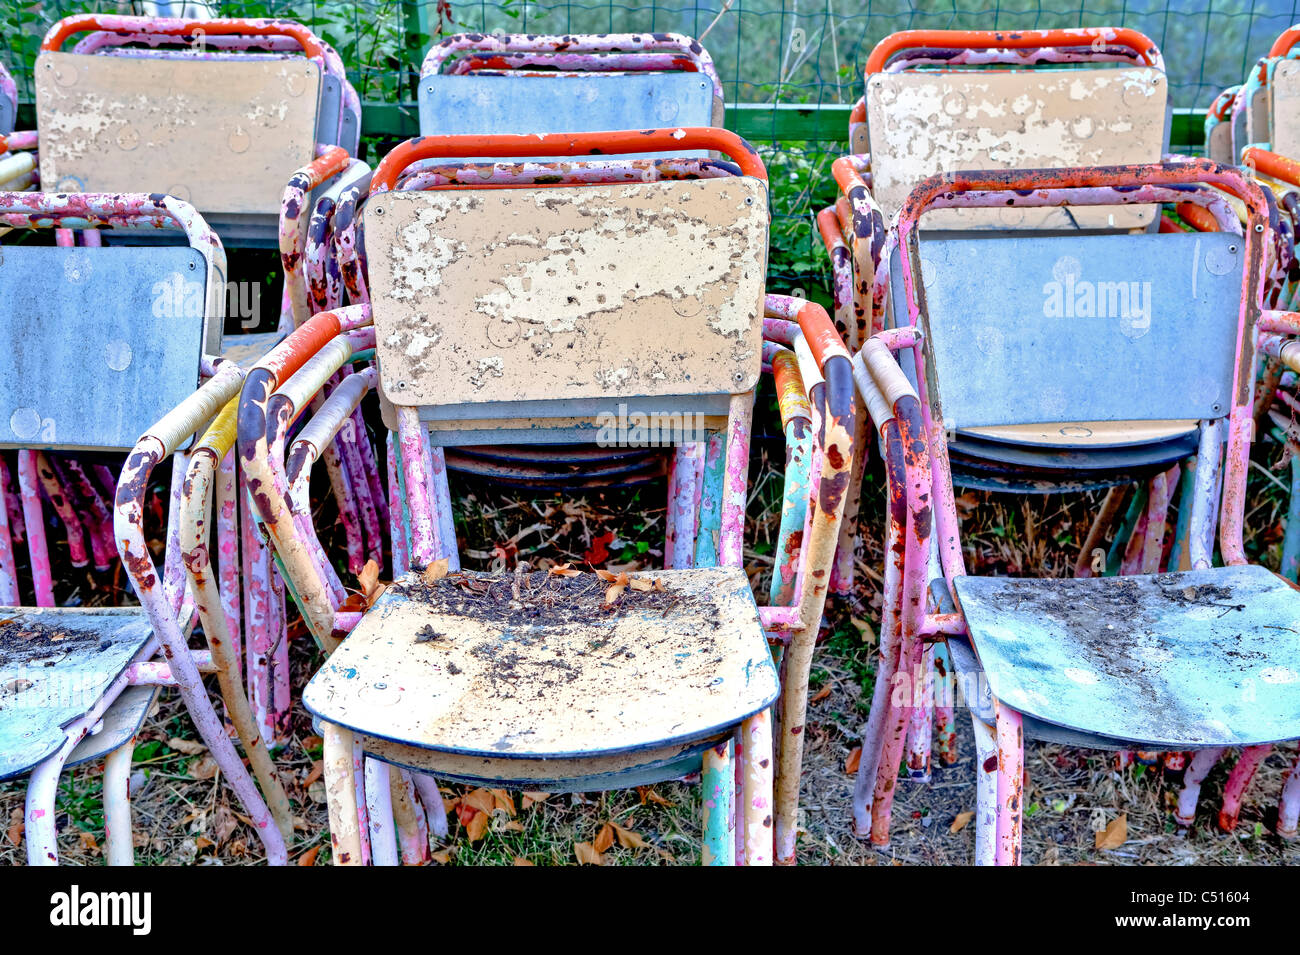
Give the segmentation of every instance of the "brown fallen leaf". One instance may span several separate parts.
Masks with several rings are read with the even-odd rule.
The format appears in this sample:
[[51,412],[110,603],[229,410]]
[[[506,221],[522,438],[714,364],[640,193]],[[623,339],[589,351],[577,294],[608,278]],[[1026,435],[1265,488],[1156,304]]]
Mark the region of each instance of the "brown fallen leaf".
[[308,774],[302,783],[303,787],[309,787],[318,780],[322,778],[323,772],[323,760],[314,760],[311,766]]
[[95,837],[92,833],[83,831],[78,833],[79,838],[82,849],[97,853],[99,852],[99,846]]
[[445,865],[449,862],[452,855],[452,849],[448,848],[440,851],[432,852],[430,858],[441,865]]
[[655,578],[654,583],[654,590],[661,592],[666,591],[666,588],[661,578]]
[[574,843],[574,850],[579,864],[586,865],[594,865],[598,866],[603,865],[603,855],[593,847],[591,843],[584,842]]
[[215,848],[216,844],[213,840],[205,836],[199,836],[195,839],[194,844],[199,851],[209,848]]
[[606,582],[615,582],[619,576],[605,569],[597,569],[593,571],[598,578],[599,579]]
[[319,748],[323,746],[323,740],[320,736],[312,735],[302,739],[301,743],[303,750],[310,750]]
[[534,866],[536,864],[523,857],[515,856],[511,865],[516,866]]
[[1121,813],[1117,818],[1108,823],[1103,831],[1095,832],[1095,850],[1113,850],[1122,846],[1127,840],[1127,813]]
[[296,864],[305,867],[314,866],[317,857],[322,847],[318,845],[309,849],[300,856]]
[[604,601],[607,606],[615,603],[627,587],[625,583],[615,583],[608,588],[605,593]]
[[212,824],[212,832],[218,846],[224,845],[238,828],[235,816],[228,806],[220,805],[214,812]]
[[861,746],[854,748],[847,757],[845,765],[845,773],[848,775],[856,775],[859,768],[862,752]]
[[850,620],[851,624],[859,631],[861,639],[864,643],[875,643],[876,639],[875,631],[869,622],[861,618],[851,615]]
[[524,825],[516,820],[511,820],[501,827],[503,831],[520,832],[526,831]]
[[358,575],[358,580],[363,594],[369,597],[374,591],[378,584],[379,574],[379,566],[375,560],[371,559],[365,563],[362,570]]
[[959,832],[967,826],[974,817],[974,811],[965,811],[958,814],[955,818],[949,829],[950,833],[954,834]]
[[654,581],[641,577],[630,579],[630,587],[634,590],[642,592],[648,592],[654,589]]
[[167,741],[167,746],[174,751],[193,756],[207,751],[206,745],[201,742],[189,740],[181,738],[172,738]]
[[492,791],[479,787],[462,798],[463,805],[470,807],[483,813],[490,814],[496,806],[496,800]]
[[197,780],[205,780],[214,778],[219,773],[219,766],[211,754],[206,752],[191,761],[188,767],[188,772],[191,777]]
[[526,809],[535,804],[542,803],[549,799],[551,794],[539,791],[522,791],[521,809]]
[[[576,569],[572,569],[568,562],[563,564],[556,564],[549,568],[548,573],[550,575],[565,577],[572,577],[581,575],[583,571]],[[533,863],[526,863],[530,865]]]
[[19,846],[22,841],[25,828],[24,813],[23,808],[16,808],[11,811],[10,820],[10,824],[6,831],[7,839],[15,846]]
[[476,812],[465,827],[467,837],[471,844],[480,840],[486,833],[488,829],[490,821],[490,815],[482,812]]
[[611,848],[616,837],[613,825],[607,822],[601,828],[592,843],[592,848],[598,853],[602,854]]
[[613,828],[617,837],[619,844],[625,848],[639,849],[650,846],[640,834],[612,822],[610,824]]
[[494,803],[494,808],[502,810],[509,816],[513,818],[516,814],[516,810],[514,802],[506,790],[500,789],[493,789],[489,791],[493,797]]
[[667,807],[673,805],[670,801],[658,793],[651,786],[636,786],[641,805],[645,805],[648,802]]
[[828,698],[831,694],[831,687],[829,683],[816,692],[809,700],[810,703],[816,703]]
[[425,569],[422,576],[425,583],[431,585],[445,577],[448,571],[448,558],[441,558],[430,563]]

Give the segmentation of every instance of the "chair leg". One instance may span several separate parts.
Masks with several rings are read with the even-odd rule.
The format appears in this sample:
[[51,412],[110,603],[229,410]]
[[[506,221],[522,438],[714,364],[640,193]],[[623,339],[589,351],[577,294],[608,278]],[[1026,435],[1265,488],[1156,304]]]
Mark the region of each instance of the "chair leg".
[[996,706],[997,779],[997,810],[995,864],[1000,865],[1019,865],[1021,860],[1021,844],[1023,809],[1023,778],[1024,770],[1022,718],[1019,713],[997,701]]
[[955,675],[946,643],[939,642],[934,645],[935,704],[934,709],[935,738],[934,753],[943,766],[954,766],[959,757],[954,708],[955,696]]
[[1243,748],[1233,768],[1225,785],[1218,821],[1219,828],[1225,832],[1232,832],[1235,828],[1244,795],[1259,766],[1272,750],[1271,743]]
[[704,751],[701,783],[703,799],[703,837],[701,863],[707,866],[734,866],[733,828],[734,824],[734,773],[732,765],[732,741],[729,736],[725,741]]
[[1184,783],[1178,799],[1174,814],[1175,822],[1181,827],[1190,827],[1194,821],[1201,788],[1203,782],[1225,751],[1224,747],[1197,750],[1188,762],[1184,776]]
[[392,810],[399,842],[402,865],[421,865],[428,861],[430,852],[426,819],[418,807],[410,773],[397,767],[389,767],[389,776]]
[[365,801],[368,814],[372,864],[376,866],[396,866],[400,864],[397,848],[396,826],[394,821],[387,763],[367,757],[365,761]]
[[741,801],[743,816],[743,863],[748,866],[771,866],[773,861],[773,748],[772,715],[770,710],[765,710],[751,717],[742,724],[741,734],[745,751],[743,797]]
[[70,746],[64,746],[37,766],[30,774],[26,796],[25,815],[25,832],[27,861],[30,866],[52,866],[58,864],[56,818],[55,801],[58,783]]
[[1283,839],[1292,840],[1297,837],[1298,822],[1300,824],[1300,755],[1285,776],[1278,807],[1278,818],[1276,832]]
[[357,865],[364,864],[359,823],[357,794],[353,771],[353,732],[345,727],[322,721],[321,726],[324,747],[323,770],[327,799],[333,860],[335,865]]
[[447,812],[435,778],[426,774],[412,772],[412,779],[418,793],[426,815],[429,832],[436,838],[443,839],[448,836]]
[[915,700],[909,719],[906,756],[909,778],[914,781],[924,783],[930,780],[931,747],[934,725],[934,644],[927,644],[923,652],[920,672],[914,676],[920,698]]
[[997,795],[998,767],[997,750],[993,728],[978,718],[972,711],[976,756],[976,768],[975,849],[974,864],[978,866],[992,866],[995,861],[997,810]]
[[105,823],[105,855],[108,866],[133,866],[133,846],[131,813],[129,799],[129,782],[135,738],[131,739],[107,755],[103,772],[103,800]]
[[360,738],[353,734],[352,769],[354,793],[354,799],[357,806],[358,829],[361,846],[361,865],[371,865],[370,829],[365,790],[365,767],[366,759]]

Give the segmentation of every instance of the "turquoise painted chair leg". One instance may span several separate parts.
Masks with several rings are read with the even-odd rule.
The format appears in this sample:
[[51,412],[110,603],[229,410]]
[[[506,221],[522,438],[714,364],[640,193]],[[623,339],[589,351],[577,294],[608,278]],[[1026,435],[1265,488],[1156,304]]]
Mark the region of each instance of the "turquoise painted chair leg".
[[1137,489],[1109,550],[1106,563],[1106,576],[1118,575],[1128,543],[1141,516],[1145,511],[1148,503],[1149,487],[1145,481],[1138,484]]
[[719,432],[711,432],[707,442],[697,535],[694,554],[694,567],[717,567],[718,559],[725,462],[725,435]]
[[704,752],[701,781],[703,804],[703,835],[701,865],[722,866],[733,865],[735,861],[734,835],[735,817],[735,781],[732,760],[734,742],[730,738]]
[[1281,575],[1294,583],[1300,573],[1300,457],[1293,456],[1290,463],[1291,473],[1290,499],[1286,522],[1280,568]]
[[1179,490],[1178,514],[1168,570],[1190,570],[1189,530],[1195,482],[1196,466],[1195,458],[1190,458],[1183,462]]

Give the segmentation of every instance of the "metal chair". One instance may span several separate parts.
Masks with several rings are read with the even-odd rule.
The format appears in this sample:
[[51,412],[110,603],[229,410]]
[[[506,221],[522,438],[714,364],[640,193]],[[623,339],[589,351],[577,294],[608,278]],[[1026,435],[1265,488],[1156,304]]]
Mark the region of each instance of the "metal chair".
[[[823,568],[834,549],[852,421],[846,354],[818,306],[761,294],[767,222],[762,164],[744,142],[717,129],[561,135],[423,138],[396,148],[376,170],[366,211],[371,306],[353,306],[314,316],[251,374],[241,402],[240,445],[243,467],[259,469],[255,500],[311,630],[333,654],[305,692],[306,705],[322,720],[336,862],[360,862],[365,856],[358,808],[369,810],[370,852],[379,855],[374,833],[392,832],[383,799],[372,799],[371,782],[386,788],[389,775],[369,769],[378,760],[445,777],[582,790],[673,778],[704,764],[706,797],[705,860],[771,862],[774,814],[779,860],[792,861],[807,673],[825,591]],[[557,579],[544,575],[474,575],[457,572],[445,471],[434,467],[427,441],[449,444],[529,420],[537,442],[590,437],[600,415],[653,414],[687,415],[707,447],[717,446],[720,495],[702,494],[695,568],[635,575],[634,591],[662,586],[679,595],[654,620],[674,637],[647,641],[643,617],[615,609],[603,619],[617,651],[602,665],[585,666],[589,625],[554,626],[543,617],[510,623],[508,631],[523,635],[513,667],[530,674],[573,652],[573,679],[543,679],[546,706],[492,678],[506,662],[476,637],[500,631],[492,620],[454,603],[455,588],[540,588]],[[318,386],[354,348],[347,338],[370,325],[373,314],[381,381],[397,401],[400,492],[390,509],[404,512],[412,570],[364,613],[340,611],[335,583],[280,464],[285,430]],[[765,311],[779,313],[765,327],[807,356],[805,378],[820,366],[828,381],[811,387],[817,449],[796,593],[789,605],[757,609],[739,566],[750,408],[761,362]],[[581,157],[612,168],[627,160],[590,160],[595,151],[621,155],[639,150],[715,149],[732,155],[743,177],[545,189],[394,191],[403,168],[424,158],[522,154]],[[365,716],[363,700],[395,689],[407,701],[417,678],[439,703],[391,723],[392,711]],[[491,741],[452,714],[495,686]],[[770,705],[783,691],[781,769],[773,814]],[[430,604],[419,597],[423,570],[441,559],[453,570]],[[347,414],[341,393],[319,428],[312,418],[306,456]],[[784,692],[772,666],[764,631],[789,638]],[[336,682],[382,646],[397,651],[385,673],[364,663],[356,682]],[[742,778],[743,827],[733,834],[727,820],[735,778]],[[577,271],[548,270],[544,244],[553,238]],[[529,218],[531,237],[514,241],[522,208],[552,210]],[[429,321],[420,316],[470,314],[486,307],[483,322]],[[365,795],[357,798],[355,746],[366,753]],[[705,658],[686,649],[714,628],[722,627]],[[733,773],[733,735],[741,726],[743,774]],[[592,694],[592,679],[618,680],[624,690]],[[769,359],[788,370],[793,354],[773,343]],[[672,331],[652,340],[639,333],[649,319]],[[667,243],[666,216],[679,226],[677,245]],[[644,228],[609,228],[633,215]],[[578,703],[594,711],[573,721]],[[672,270],[654,264],[672,253]]]
[[[1092,169],[959,173],[930,177],[916,188],[900,213],[894,302],[910,325],[878,335],[862,352],[857,379],[869,402],[892,409],[902,441],[885,444],[907,505],[890,530],[904,551],[886,602],[898,614],[896,668],[885,675],[901,705],[873,709],[871,723],[884,726],[874,798],[855,799],[855,824],[878,844],[888,843],[888,798],[908,710],[919,702],[900,687],[926,640],[946,639],[975,720],[979,772],[976,862],[1019,862],[1024,736],[1108,749],[1215,750],[1228,745],[1249,746],[1300,735],[1300,711],[1287,686],[1296,679],[1290,644],[1276,639],[1276,622],[1300,614],[1300,597],[1286,581],[1246,562],[1241,537],[1251,422],[1255,331],[1300,329],[1298,316],[1263,309],[1260,280],[1268,236],[1278,220],[1270,195],[1230,167],[1199,161]],[[1104,421],[1138,412],[1152,419],[1189,416],[1201,422],[1190,512],[1191,570],[1105,578],[1040,580],[966,577],[944,435],[945,425],[1046,422],[1062,413],[1057,387],[1066,389],[1067,407]],[[1210,185],[1242,201],[1250,212],[1245,234],[1094,236],[919,241],[918,222],[929,208],[1061,202],[1098,205],[1149,200],[1147,189]],[[1163,304],[1148,320],[1054,321],[1044,298],[1061,259],[1082,254],[1122,282],[1136,281]],[[997,301],[969,290],[971,255],[1001,291]],[[918,397],[889,352],[912,347]],[[1165,533],[1163,519],[1148,526],[1145,553],[1158,552]],[[1003,333],[996,355],[979,346],[981,330],[996,327]],[[1216,526],[1225,567],[1211,567]],[[941,566],[943,575],[927,600],[927,586]]]
[[[180,483],[186,455],[182,447],[238,389],[243,375],[235,365],[203,358],[219,339],[223,302],[224,253],[218,239],[189,205],[168,196],[22,193],[0,193],[0,224],[13,228],[110,229],[126,234],[119,247],[5,245],[0,289],[8,368],[0,380],[0,447],[17,448],[21,510],[36,606],[22,606],[9,507],[0,507],[0,604],[0,693],[0,778],[29,775],[25,829],[29,863],[57,862],[54,799],[63,766],[105,757],[106,856],[110,864],[130,864],[132,845],[127,787],[134,737],[160,685],[177,687],[203,740],[253,821],[271,862],[285,861],[284,837],[276,822],[291,832],[286,802],[256,733],[244,740],[262,783],[278,793],[284,813],[273,819],[208,700],[199,671],[219,672],[228,712],[247,711],[238,675],[222,655],[188,649],[194,602],[187,597],[178,544]],[[107,531],[142,604],[139,608],[60,608],[56,602],[47,544],[42,488],[67,529],[74,561],[87,517],[92,538]],[[145,540],[145,500],[152,468],[176,453],[164,568],[160,573]],[[117,500],[111,514],[82,470],[46,452],[130,451],[119,481],[104,469]],[[167,247],[131,244],[130,235],[155,230],[178,231],[187,244]]]

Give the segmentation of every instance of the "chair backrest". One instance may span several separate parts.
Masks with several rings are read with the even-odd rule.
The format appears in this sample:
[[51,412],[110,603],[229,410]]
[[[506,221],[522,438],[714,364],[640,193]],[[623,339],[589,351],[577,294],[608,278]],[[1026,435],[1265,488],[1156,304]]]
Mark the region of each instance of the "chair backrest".
[[[302,40],[316,55],[185,57],[162,55],[106,55],[59,51],[63,39],[77,31],[97,28],[93,18],[76,18],[50,31],[34,69],[42,183],[45,190],[64,192],[167,192],[207,213],[276,215],[287,178],[314,158],[321,126],[323,58],[313,39]],[[212,21],[193,24],[195,30],[256,32],[277,29],[311,37],[298,25],[267,26],[274,21]],[[334,95],[331,136],[338,136],[339,90]]]
[[[874,195],[888,219],[896,213],[915,184],[934,173],[979,169],[1045,168],[1154,162],[1160,159],[1168,136],[1168,86],[1158,52],[1144,53],[1139,65],[1089,63],[1011,68],[923,69],[882,72],[885,56],[898,51],[899,41],[884,39],[868,65],[865,98]],[[996,229],[1136,229],[1154,221],[1156,207],[1148,206],[1073,208],[944,209],[928,214],[925,227],[937,230]],[[1004,33],[985,37],[980,31],[932,31],[919,44],[934,43],[937,36],[971,37],[970,47],[988,50],[1010,42]],[[1035,43],[1087,47],[1091,34],[1047,30]]]
[[1271,150],[1285,156],[1300,157],[1300,121],[1296,115],[1300,108],[1300,59],[1285,59],[1277,62],[1271,76],[1268,110],[1269,118],[1268,140],[1271,145]]
[[473,74],[429,75],[421,79],[418,101],[421,133],[425,135],[463,134],[589,132],[613,129],[683,126],[710,126],[713,122],[713,88],[707,79],[700,73],[601,73],[544,75],[503,72],[490,75]]
[[[759,378],[768,221],[766,185],[755,177],[535,188],[397,192],[371,196],[364,213],[372,306],[382,389],[396,405],[417,406],[430,427],[515,428],[525,418],[533,440],[573,440],[575,426],[607,414],[726,415],[730,396],[751,390]],[[528,137],[516,137],[518,149],[528,148]]]
[[[1230,412],[1244,262],[1243,239],[1227,233],[1172,233],[1164,234],[922,239],[920,249],[923,292],[921,311],[933,412],[948,429],[1071,421],[1154,421],[1162,419],[1214,419]],[[897,315],[908,315],[900,252],[895,252],[890,286]]]
[[[113,450],[129,450],[144,431],[190,395],[199,384],[203,353],[218,352],[223,294],[209,294],[213,276],[224,286],[224,263],[194,246],[144,246],[62,247],[22,244],[0,246],[0,350],[4,355],[4,373],[0,375],[0,447]],[[15,194],[0,194],[1,202]]]
[[1232,106],[1236,96],[1240,90],[1240,86],[1233,86],[1224,90],[1208,110],[1205,125],[1205,149],[1207,157],[1217,162],[1231,164],[1237,161],[1233,154],[1233,139],[1231,122]]

